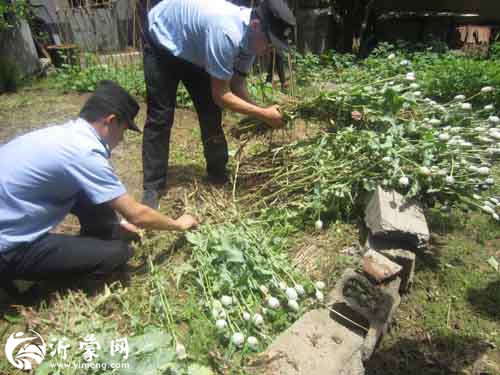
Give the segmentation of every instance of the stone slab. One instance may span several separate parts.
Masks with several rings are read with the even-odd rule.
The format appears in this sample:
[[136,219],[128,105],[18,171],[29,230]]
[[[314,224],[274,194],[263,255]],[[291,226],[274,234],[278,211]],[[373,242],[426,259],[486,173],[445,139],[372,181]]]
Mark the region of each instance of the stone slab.
[[384,190],[379,186],[372,195],[365,209],[365,222],[371,233],[374,237],[386,239],[407,241],[409,246],[416,250],[425,247],[429,240],[430,235],[426,220],[421,206],[415,202],[405,200],[402,195],[394,191],[388,191]]
[[399,274],[402,269],[402,266],[394,262],[390,259],[382,254],[372,249],[368,249],[363,257],[363,271],[373,279],[377,282],[380,283],[386,280],[394,277]]
[[329,309],[317,309],[307,313],[276,339],[271,345],[257,360],[252,363],[251,372],[256,374],[275,375],[360,375],[365,374],[360,350],[364,341],[364,337],[357,334],[332,319]]

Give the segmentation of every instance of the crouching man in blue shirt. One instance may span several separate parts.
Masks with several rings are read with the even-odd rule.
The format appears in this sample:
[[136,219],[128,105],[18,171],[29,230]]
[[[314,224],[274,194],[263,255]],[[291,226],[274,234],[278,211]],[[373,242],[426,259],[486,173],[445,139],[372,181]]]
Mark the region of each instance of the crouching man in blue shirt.
[[[139,131],[133,120],[139,109],[137,102],[121,87],[110,81],[105,81],[95,91],[82,108],[78,119],[23,135],[0,147],[0,282],[18,279],[29,280],[78,279],[84,277],[101,279],[126,263],[132,254],[130,243],[116,238],[117,229],[124,225],[133,230],[135,227],[162,230],[186,230],[197,225],[197,220],[189,215],[184,215],[175,220],[139,203],[128,194],[109,163],[111,150],[119,144],[126,129]],[[70,212],[77,216],[81,225],[80,236],[49,233]],[[116,212],[122,215],[131,224],[120,224]]]
[[245,79],[256,56],[264,55],[270,51],[270,44],[281,50],[288,48],[287,38],[296,22],[292,13],[282,0],[265,0],[255,9],[240,7],[223,0],[160,0],[149,12],[145,31],[144,68],[147,96],[147,118],[144,130],[143,143],[144,203],[154,208],[158,207],[159,198],[166,187],[170,137],[176,103],[176,91],[181,80],[189,93],[198,114],[208,177],[214,183],[224,183],[228,178],[226,170],[228,150],[221,124],[221,109],[224,108],[260,119],[275,128],[283,126],[283,118],[278,106],[260,107],[252,101],[247,90]]

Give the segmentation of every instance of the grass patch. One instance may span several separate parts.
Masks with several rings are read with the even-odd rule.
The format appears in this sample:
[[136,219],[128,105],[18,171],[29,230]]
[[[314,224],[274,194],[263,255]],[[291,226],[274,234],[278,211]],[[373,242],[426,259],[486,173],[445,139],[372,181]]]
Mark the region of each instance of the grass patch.
[[486,263],[486,259],[500,247],[500,226],[483,215],[464,215],[455,211],[450,215],[433,212],[430,228],[434,233],[430,251],[417,258],[417,269],[414,285],[411,293],[404,297],[395,318],[395,325],[383,341],[380,349],[370,360],[367,373],[372,375],[381,374],[449,374],[453,373],[476,374],[479,368],[485,373],[494,374],[499,373],[500,321],[500,276]]

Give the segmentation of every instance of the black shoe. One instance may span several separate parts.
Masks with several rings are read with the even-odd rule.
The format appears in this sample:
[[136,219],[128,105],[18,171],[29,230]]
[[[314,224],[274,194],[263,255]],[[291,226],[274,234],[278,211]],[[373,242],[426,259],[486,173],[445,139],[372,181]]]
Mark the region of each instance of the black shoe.
[[145,190],[143,194],[142,203],[143,204],[147,206],[156,210],[160,208],[159,202],[160,196],[159,192],[155,190]]

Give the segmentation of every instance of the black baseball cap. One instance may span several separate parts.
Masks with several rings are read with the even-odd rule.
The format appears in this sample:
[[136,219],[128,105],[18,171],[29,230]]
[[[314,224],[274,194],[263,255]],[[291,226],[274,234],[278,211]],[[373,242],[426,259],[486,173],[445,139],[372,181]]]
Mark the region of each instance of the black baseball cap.
[[99,83],[94,92],[89,98],[82,108],[81,113],[87,112],[110,113],[116,114],[121,119],[125,120],[128,124],[128,129],[138,132],[141,132],[134,120],[140,108],[137,102],[125,89],[115,82],[110,80],[104,80]]
[[263,24],[263,28],[267,34],[273,46],[280,52],[288,50],[288,39],[296,25],[296,20],[291,10],[283,0],[263,0],[256,9],[257,15]]

